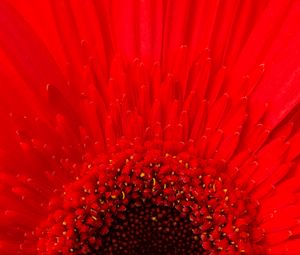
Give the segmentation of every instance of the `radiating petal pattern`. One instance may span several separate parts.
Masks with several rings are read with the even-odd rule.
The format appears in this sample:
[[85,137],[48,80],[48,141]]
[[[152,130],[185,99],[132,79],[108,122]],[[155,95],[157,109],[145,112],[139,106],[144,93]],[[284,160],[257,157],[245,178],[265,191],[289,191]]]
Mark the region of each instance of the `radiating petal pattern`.
[[249,0],[213,1],[146,0],[112,1],[81,0],[13,1],[1,0],[0,5],[0,121],[0,254],[251,254],[298,254],[300,243],[299,159],[300,125],[300,64],[299,1],[253,1]]

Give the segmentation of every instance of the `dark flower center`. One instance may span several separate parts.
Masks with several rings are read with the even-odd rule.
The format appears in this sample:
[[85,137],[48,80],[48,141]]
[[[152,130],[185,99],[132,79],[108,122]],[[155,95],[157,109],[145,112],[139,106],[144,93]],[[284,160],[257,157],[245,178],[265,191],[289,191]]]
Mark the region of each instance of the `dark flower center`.
[[100,250],[100,254],[154,254],[202,254],[203,250],[199,242],[199,237],[192,232],[193,225],[191,223],[188,218],[182,218],[176,209],[165,206],[154,206],[151,202],[147,202],[139,206],[133,204],[129,205],[127,210],[123,218],[119,218],[115,220],[110,230],[110,233],[103,238],[103,246]]
[[122,153],[116,153],[114,157],[106,162],[102,162],[86,165],[87,170],[83,177],[66,187],[62,202],[53,208],[52,213],[36,232],[39,239],[38,248],[41,254],[154,254],[251,254],[260,247],[257,241],[263,238],[255,221],[257,213],[257,205],[251,201],[243,191],[234,186],[226,175],[225,164],[201,160],[186,153],[171,155],[163,153],[159,150],[141,150],[128,150]]

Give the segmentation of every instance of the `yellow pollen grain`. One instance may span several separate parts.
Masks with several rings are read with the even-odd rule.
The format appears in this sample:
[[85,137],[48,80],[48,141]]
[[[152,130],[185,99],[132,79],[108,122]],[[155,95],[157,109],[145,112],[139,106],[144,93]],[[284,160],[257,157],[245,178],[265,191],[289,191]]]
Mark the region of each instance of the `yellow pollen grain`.
[[113,199],[116,199],[118,197],[115,195],[111,195],[112,200]]
[[225,198],[225,201],[228,201],[229,199],[229,197],[227,195]]
[[235,232],[239,232],[239,228],[235,228]]
[[142,179],[145,175],[146,174],[142,172],[140,175],[140,176]]
[[92,219],[95,221],[99,220],[94,216],[92,216]]
[[223,189],[224,192],[227,193],[228,189]]
[[183,162],[183,160],[180,159],[179,162],[181,165]]
[[168,188],[167,187],[167,184],[164,184],[164,189]]
[[157,218],[155,217],[151,217],[152,222],[153,221],[157,221]]
[[153,184],[154,187],[156,184],[156,179],[154,178],[152,178]]
[[214,193],[216,190],[216,186],[217,185],[213,184],[213,189]]
[[125,193],[126,192],[122,191],[122,199],[125,199]]

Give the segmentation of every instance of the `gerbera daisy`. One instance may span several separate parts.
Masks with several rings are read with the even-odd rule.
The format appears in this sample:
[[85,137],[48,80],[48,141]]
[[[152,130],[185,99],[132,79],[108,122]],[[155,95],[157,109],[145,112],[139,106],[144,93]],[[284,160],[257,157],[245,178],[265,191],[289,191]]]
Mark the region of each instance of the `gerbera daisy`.
[[0,254],[210,254],[299,254],[300,240],[299,163],[300,35],[298,25],[300,21],[300,1],[294,1],[97,1],[20,1],[1,0],[0,5],[0,77],[1,81],[0,104],[1,133],[0,141]]

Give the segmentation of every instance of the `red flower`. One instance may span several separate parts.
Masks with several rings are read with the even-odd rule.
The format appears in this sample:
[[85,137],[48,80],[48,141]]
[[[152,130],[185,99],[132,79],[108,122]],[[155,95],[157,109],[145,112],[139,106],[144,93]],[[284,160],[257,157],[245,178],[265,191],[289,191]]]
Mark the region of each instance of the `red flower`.
[[1,133],[0,140],[0,254],[258,254],[299,254],[300,230],[299,106],[300,90],[299,84],[300,34],[298,30],[300,1],[68,1],[2,1],[0,3],[1,85],[0,102]]

